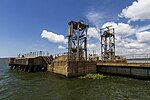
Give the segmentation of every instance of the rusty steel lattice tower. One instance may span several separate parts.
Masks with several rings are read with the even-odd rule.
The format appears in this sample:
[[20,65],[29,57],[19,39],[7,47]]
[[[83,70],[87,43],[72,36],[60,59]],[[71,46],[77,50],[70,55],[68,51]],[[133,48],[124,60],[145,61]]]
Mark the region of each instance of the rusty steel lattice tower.
[[68,61],[80,61],[87,60],[87,30],[89,26],[87,25],[82,21],[77,22],[73,21],[70,21],[68,24]]
[[110,28],[112,27],[110,26],[107,27],[100,30],[101,34],[101,56],[103,61],[111,61],[115,60],[115,33],[114,35],[115,31],[114,33],[114,28]]

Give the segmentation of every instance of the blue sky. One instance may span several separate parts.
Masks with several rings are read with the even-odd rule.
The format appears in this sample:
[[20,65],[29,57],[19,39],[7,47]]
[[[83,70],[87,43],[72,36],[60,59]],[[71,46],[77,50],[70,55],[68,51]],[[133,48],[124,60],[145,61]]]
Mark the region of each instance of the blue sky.
[[[117,30],[116,33],[118,33],[118,52],[122,48],[126,49],[127,53],[133,52],[134,50],[138,51],[145,47],[148,52],[149,48],[149,42],[147,38],[143,40],[143,35],[140,34],[145,34],[149,37],[149,28],[150,30],[149,22],[150,16],[146,13],[149,13],[150,9],[145,10],[145,4],[142,3],[145,1],[150,1],[148,0],[137,0],[139,1],[131,0],[0,0],[0,57],[10,57],[17,56],[20,52],[21,54],[32,51],[38,51],[40,50],[44,51],[48,51],[53,54],[62,52],[66,51],[67,43],[66,45],[63,41],[67,39],[67,25],[69,21],[74,20],[86,19],[86,20],[90,26],[89,33],[90,38],[88,43],[89,51],[90,53],[92,47],[98,53],[100,48],[99,47],[99,39],[96,37],[98,33],[98,29],[108,24],[113,24]],[[141,6],[141,8],[145,11],[142,16],[146,16],[142,18],[140,13],[133,15],[131,14],[139,11],[136,6]],[[132,33],[125,32],[121,33],[120,28],[126,29]],[[61,34],[63,36],[61,41],[57,41],[57,40]],[[139,30],[144,28],[147,27],[147,28],[141,31],[134,31]],[[119,45],[120,41],[125,41]],[[55,37],[52,40],[51,35]],[[138,3],[133,5],[133,2]],[[146,31],[148,33],[143,33]],[[122,53],[121,51],[117,53]],[[123,13],[123,9],[125,10]],[[125,8],[128,7],[129,9]],[[130,9],[131,6],[131,11]],[[129,47],[128,45],[129,42]]]

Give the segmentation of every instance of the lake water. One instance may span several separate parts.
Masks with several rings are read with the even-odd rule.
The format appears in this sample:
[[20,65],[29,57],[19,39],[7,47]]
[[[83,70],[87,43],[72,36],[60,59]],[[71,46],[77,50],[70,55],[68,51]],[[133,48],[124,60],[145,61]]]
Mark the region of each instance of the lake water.
[[7,62],[2,62],[1,60],[0,65],[0,100],[150,100],[150,81],[147,81],[134,79],[122,77],[112,76],[107,76],[107,78],[99,80],[85,79],[80,79],[76,78],[70,79],[64,78],[57,75],[51,75],[51,74],[47,72],[43,72],[29,73],[18,71],[11,71],[10,72],[9,67]]

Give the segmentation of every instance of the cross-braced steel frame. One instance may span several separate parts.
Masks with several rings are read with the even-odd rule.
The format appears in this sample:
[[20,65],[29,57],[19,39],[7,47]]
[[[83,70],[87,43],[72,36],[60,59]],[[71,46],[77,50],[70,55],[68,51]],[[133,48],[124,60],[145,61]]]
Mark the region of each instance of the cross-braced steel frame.
[[88,25],[84,24],[84,22],[82,21],[77,22],[73,21],[70,21],[68,24],[68,60],[71,61],[76,61],[87,60],[87,33]]

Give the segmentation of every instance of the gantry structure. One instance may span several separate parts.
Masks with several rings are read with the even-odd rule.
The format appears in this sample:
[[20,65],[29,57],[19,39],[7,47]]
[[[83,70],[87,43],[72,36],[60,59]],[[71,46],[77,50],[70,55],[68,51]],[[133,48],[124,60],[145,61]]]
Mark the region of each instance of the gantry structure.
[[68,24],[68,61],[80,61],[87,60],[87,30],[89,26],[82,21],[77,21],[79,22],[74,21],[70,21]]
[[115,35],[114,28],[113,28],[110,26],[106,26],[105,28],[101,29],[100,28],[101,40],[101,56],[103,61],[114,61],[115,59]]

